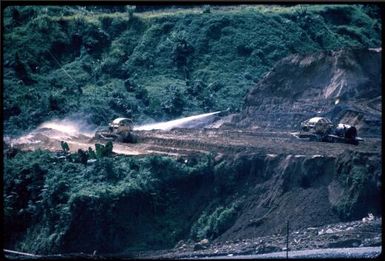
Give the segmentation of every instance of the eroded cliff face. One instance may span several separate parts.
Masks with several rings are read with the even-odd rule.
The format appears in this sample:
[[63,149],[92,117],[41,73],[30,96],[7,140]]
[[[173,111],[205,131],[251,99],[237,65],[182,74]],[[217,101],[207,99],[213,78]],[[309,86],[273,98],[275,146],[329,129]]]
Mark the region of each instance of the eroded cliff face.
[[318,53],[309,55],[302,55],[298,54],[289,56],[278,62],[268,74],[248,93],[245,103],[245,109],[242,114],[241,126],[293,128],[298,126],[299,122],[309,117],[320,115],[328,116],[334,121],[340,121],[344,123],[356,125],[362,134],[377,135],[381,134],[381,49],[352,49]]
[[357,153],[347,151],[336,157],[316,155],[311,156],[299,155],[267,155],[265,159],[261,160],[249,158],[252,166],[259,161],[259,168],[251,167],[250,170],[254,169],[255,179],[250,179],[249,183],[250,189],[244,202],[243,208],[233,226],[220,236],[218,240],[229,240],[256,237],[257,236],[283,233],[286,228],[286,222],[289,221],[292,229],[296,229],[313,226],[318,226],[330,223],[358,219],[370,213],[381,214],[381,160],[379,154]]
[[[348,151],[339,157],[292,155],[238,155],[232,159],[224,159],[213,163],[212,169],[202,175],[181,178],[176,181],[170,181],[161,185],[161,190],[164,195],[159,205],[155,204],[150,192],[130,196],[124,195],[112,205],[104,204],[111,219],[98,212],[96,216],[104,219],[93,218],[92,205],[89,200],[84,200],[85,208],[78,209],[78,214],[83,216],[89,213],[94,225],[103,223],[100,237],[87,238],[94,230],[99,231],[96,227],[88,226],[88,218],[81,219],[74,215],[74,227],[68,229],[65,244],[67,251],[81,251],[79,244],[85,246],[83,242],[89,242],[87,249],[99,246],[101,251],[121,251],[128,247],[142,246],[169,247],[175,245],[179,240],[208,238],[217,242],[283,233],[286,227],[286,221],[290,222],[291,230],[359,219],[370,213],[377,215],[381,214],[381,170],[380,157],[374,154],[354,153]],[[155,239],[151,234],[163,234],[162,238]],[[85,231],[79,234],[78,227]],[[109,233],[111,229],[116,232]]]

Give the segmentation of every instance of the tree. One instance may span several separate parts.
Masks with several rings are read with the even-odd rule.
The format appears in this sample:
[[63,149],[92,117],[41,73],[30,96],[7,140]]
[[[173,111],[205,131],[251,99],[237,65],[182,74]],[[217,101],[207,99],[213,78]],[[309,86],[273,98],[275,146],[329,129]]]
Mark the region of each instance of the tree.
[[165,99],[162,103],[162,110],[168,114],[174,116],[178,116],[182,114],[184,108],[185,102],[184,97],[181,91],[175,86],[171,85],[166,88],[166,95]]
[[84,151],[81,149],[79,149],[78,152],[78,161],[83,164],[86,165],[88,160],[88,154]]
[[96,154],[96,156],[97,158],[108,157],[112,155],[113,147],[113,143],[110,141],[109,140],[106,144],[106,145],[99,144],[95,144]]
[[61,141],[61,147],[64,153],[67,154],[68,153],[70,149],[68,143],[67,143],[63,141]]

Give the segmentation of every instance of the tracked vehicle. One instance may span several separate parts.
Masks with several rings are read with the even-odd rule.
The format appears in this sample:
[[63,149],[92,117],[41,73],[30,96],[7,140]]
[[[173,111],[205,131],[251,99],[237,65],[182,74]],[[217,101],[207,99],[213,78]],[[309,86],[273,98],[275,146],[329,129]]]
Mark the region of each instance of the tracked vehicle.
[[95,134],[95,138],[98,139],[109,140],[113,141],[126,142],[135,142],[135,139],[133,133],[132,134],[133,128],[133,123],[132,119],[128,118],[118,118],[109,123],[109,127],[103,127],[97,130]]
[[335,126],[328,118],[322,117],[314,117],[301,123],[301,131],[295,135],[299,138],[307,138],[311,141],[334,142],[348,143],[351,144],[358,145],[363,139],[357,136],[357,129],[353,126],[345,124],[340,123]]

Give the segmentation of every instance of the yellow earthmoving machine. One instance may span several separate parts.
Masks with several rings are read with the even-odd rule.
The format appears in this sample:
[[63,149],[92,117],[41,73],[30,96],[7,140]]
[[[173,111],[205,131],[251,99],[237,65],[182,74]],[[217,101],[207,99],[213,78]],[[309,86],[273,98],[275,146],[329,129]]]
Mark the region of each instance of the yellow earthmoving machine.
[[311,141],[336,142],[347,143],[351,144],[358,145],[359,141],[363,141],[363,139],[357,136],[357,131],[356,127],[346,124],[338,123],[340,124],[334,125],[328,118],[322,117],[313,117],[301,123],[301,131],[295,135],[299,138],[307,138]]

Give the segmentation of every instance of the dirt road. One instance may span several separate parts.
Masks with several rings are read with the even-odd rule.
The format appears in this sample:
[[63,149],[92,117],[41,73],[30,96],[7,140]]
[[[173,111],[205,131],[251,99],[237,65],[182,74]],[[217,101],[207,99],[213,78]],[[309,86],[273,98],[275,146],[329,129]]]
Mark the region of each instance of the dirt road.
[[[277,132],[257,130],[227,129],[175,129],[168,131],[155,130],[149,131],[134,131],[139,141],[133,144],[114,142],[114,147],[113,151],[118,154],[133,155],[160,154],[173,156],[184,155],[188,155],[198,153],[211,153],[231,155],[238,153],[245,153],[267,155],[283,154],[322,156],[336,156],[340,154],[345,150],[349,150],[372,153],[381,153],[381,139],[377,138],[367,138],[357,146],[349,144],[337,143],[313,142],[296,138],[289,132]],[[47,149],[53,151],[57,151],[61,150],[60,141],[63,140],[69,144],[70,150],[74,152],[80,149],[94,148],[94,143],[106,143],[106,141],[95,140],[88,136],[82,135],[58,135],[57,131],[46,129],[42,131],[31,135],[27,138],[22,138],[8,142],[13,146],[25,150]]]

